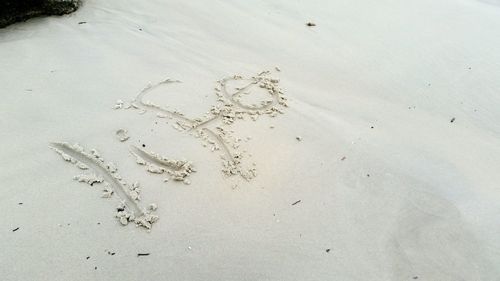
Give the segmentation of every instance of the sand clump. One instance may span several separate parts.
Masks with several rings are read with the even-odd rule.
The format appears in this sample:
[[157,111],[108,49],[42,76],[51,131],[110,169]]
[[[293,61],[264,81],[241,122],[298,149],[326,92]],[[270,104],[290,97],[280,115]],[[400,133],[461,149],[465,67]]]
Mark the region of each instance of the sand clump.
[[118,129],[115,133],[115,134],[117,138],[120,142],[124,142],[128,140],[131,137],[128,135],[128,131],[125,129]]

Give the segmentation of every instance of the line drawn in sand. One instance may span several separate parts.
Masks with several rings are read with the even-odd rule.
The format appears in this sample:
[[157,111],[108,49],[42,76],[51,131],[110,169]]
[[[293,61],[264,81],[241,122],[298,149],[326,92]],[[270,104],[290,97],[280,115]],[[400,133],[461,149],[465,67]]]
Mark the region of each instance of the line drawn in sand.
[[138,203],[140,200],[140,187],[138,182],[135,182],[131,185],[127,184],[118,173],[116,166],[111,162],[106,163],[97,150],[93,149],[89,152],[86,152],[83,147],[77,144],[70,145],[71,144],[63,142],[59,143],[50,143],[50,148],[60,155],[64,160],[73,164],[82,170],[89,170],[94,173],[74,176],[74,180],[87,183],[92,186],[96,183],[104,183],[103,194],[103,198],[110,198],[113,194],[117,194],[120,200],[120,204],[117,208],[115,216],[122,225],[126,225],[130,222],[135,222],[137,226],[143,227],[147,229],[151,229],[152,225],[158,220],[158,216],[151,213],[156,209],[156,204],[151,204],[148,209],[141,208]]
[[[190,184],[188,177],[191,173],[196,171],[193,167],[191,162],[186,161],[182,160],[174,160],[153,152],[147,152],[135,146],[130,146],[130,152],[136,159],[136,164],[147,166],[147,171],[151,173],[158,174],[162,174],[165,172],[175,181],[181,181],[186,184]],[[169,178],[164,179],[165,182],[169,180]]]
[[[237,120],[249,117],[255,122],[259,116],[267,115],[273,117],[284,113],[283,108],[288,107],[287,100],[279,86],[279,79],[269,77],[270,71],[264,71],[250,78],[245,78],[236,75],[219,80],[214,90],[217,97],[217,104],[211,107],[209,111],[201,118],[189,118],[177,111],[164,108],[145,99],[146,95],[156,88],[162,85],[182,82],[178,80],[166,79],[155,84],[148,84],[128,105],[118,99],[114,109],[136,109],[141,114],[151,111],[155,112],[157,117],[173,119],[175,122],[172,126],[180,132],[195,132],[194,136],[201,139],[204,146],[210,145],[212,151],[223,150],[222,158],[223,172],[226,176],[239,175],[248,181],[257,175],[254,162],[251,168],[243,168],[242,161],[246,156],[243,151],[238,150],[241,139],[233,136],[234,131],[228,129]],[[268,93],[272,99],[262,101],[258,104],[247,104],[242,101],[243,96],[251,94],[250,90],[256,87],[262,89]],[[228,83],[235,81],[247,82],[244,86],[235,88],[234,92],[228,91]],[[212,129],[207,127],[218,120],[221,121]]]

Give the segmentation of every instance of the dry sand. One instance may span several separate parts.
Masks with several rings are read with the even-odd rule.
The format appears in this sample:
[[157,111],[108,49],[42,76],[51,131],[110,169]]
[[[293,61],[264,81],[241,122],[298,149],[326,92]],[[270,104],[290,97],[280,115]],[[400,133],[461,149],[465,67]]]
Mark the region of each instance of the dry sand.
[[[87,1],[76,13],[62,17],[38,18],[0,30],[0,132],[0,174],[2,196],[0,200],[0,280],[335,280],[500,280],[500,2],[495,0],[384,1]],[[88,157],[68,149],[78,161],[71,165],[47,147],[53,142],[79,143],[87,149]],[[286,96],[287,104],[270,109],[273,104]],[[271,71],[265,81],[257,76],[263,70]],[[147,100],[136,100],[147,86]],[[146,166],[136,165],[138,152]]]

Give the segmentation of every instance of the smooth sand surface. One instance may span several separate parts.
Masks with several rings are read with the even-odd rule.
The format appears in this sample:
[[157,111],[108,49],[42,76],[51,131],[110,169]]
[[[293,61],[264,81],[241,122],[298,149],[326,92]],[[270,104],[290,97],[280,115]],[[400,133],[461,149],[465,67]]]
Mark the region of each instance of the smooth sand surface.
[[[303,280],[500,280],[500,2],[495,0],[349,1],[197,1],[105,1],[87,0],[77,13],[62,17],[38,18],[0,30],[0,193],[0,280],[20,280]],[[150,111],[142,114],[136,110],[112,110],[117,100],[132,101],[145,86],[169,78],[183,81],[171,87],[163,86],[151,92],[151,100],[193,117],[200,116],[215,104],[215,81],[234,75],[253,76],[263,70],[272,70],[289,100],[289,108],[276,117],[262,116],[256,121],[241,120],[231,126],[259,171],[257,177],[248,182],[237,176],[224,177],[218,152],[202,146],[199,139],[177,130]],[[140,181],[143,204],[157,203],[159,220],[149,232],[132,225],[122,226],[114,216],[117,199],[102,199],[100,187],[89,186],[71,179],[80,172],[47,147],[50,142],[78,142],[87,149],[96,148],[106,160],[113,161],[126,182]],[[129,145],[142,146],[173,158],[191,160],[197,172],[190,175],[190,185],[170,181],[165,183],[162,176],[148,173],[131,157]],[[131,139],[120,143],[115,134],[118,129],[126,129]]]

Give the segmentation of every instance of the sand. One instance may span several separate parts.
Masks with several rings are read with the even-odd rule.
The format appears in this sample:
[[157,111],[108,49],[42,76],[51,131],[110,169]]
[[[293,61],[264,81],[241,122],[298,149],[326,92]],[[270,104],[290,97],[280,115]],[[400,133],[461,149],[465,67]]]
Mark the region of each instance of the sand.
[[[87,1],[76,13],[61,17],[37,18],[0,30],[1,139],[0,161],[1,199],[0,280],[494,280],[500,280],[500,97],[500,36],[500,1],[457,0],[425,1],[183,1]],[[50,143],[79,143],[91,157],[93,148],[106,162],[101,166],[80,158],[73,165],[49,148]],[[263,71],[270,71],[266,81],[280,88],[273,97],[273,86],[248,85]],[[146,214],[150,227],[135,223],[136,214]],[[287,106],[273,103],[285,97]],[[171,178],[180,170],[182,181]]]

